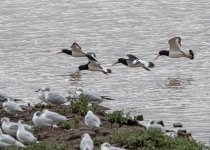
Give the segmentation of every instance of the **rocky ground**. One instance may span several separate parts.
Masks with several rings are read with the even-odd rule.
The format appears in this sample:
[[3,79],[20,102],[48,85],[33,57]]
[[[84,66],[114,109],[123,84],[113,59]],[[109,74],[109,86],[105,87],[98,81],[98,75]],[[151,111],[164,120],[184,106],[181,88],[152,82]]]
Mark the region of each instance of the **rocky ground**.
[[[66,145],[70,150],[79,149],[80,139],[81,141],[81,135],[83,135],[83,133],[88,133],[91,135],[92,139],[95,139],[95,143],[97,140],[99,145],[103,142],[109,141],[109,136],[108,135],[116,130],[125,130],[138,127],[142,128],[145,126],[140,125],[137,121],[131,120],[129,120],[127,124],[120,125],[116,123],[111,123],[108,121],[107,114],[104,112],[108,109],[107,108],[97,105],[94,106],[95,110],[95,114],[99,117],[103,125],[99,128],[90,128],[85,125],[84,118],[84,114],[78,113],[73,113],[69,110],[69,106],[64,105],[60,106],[45,106],[45,108],[58,113],[63,114],[69,118],[71,123],[66,125],[62,123],[61,127],[57,128],[39,129],[35,128],[33,131],[34,135],[38,138],[38,141],[43,141],[49,143]],[[30,106],[24,107],[25,111],[20,113],[17,115],[10,115],[6,113],[2,108],[0,111],[0,116],[1,118],[6,116],[6,117],[10,118],[11,121],[16,122],[20,119],[24,120],[24,122],[33,125],[32,121],[32,117],[33,115],[36,111],[44,109],[44,105],[38,105],[35,107]],[[94,149],[99,150],[100,148],[96,146]]]

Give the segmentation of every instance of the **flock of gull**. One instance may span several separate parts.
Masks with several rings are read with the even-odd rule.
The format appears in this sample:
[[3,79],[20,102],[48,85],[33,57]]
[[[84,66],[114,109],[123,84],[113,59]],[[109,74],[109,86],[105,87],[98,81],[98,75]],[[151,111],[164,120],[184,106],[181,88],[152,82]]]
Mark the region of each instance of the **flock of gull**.
[[[1,118],[0,139],[0,148],[7,148],[11,146],[19,147],[23,148],[30,144],[34,142],[38,142],[36,137],[31,132],[34,126],[40,128],[58,128],[57,124],[61,121],[70,120],[67,117],[52,111],[45,109],[44,110],[35,112],[32,118],[33,126],[26,124],[25,125],[23,120],[19,120],[18,122],[11,122],[9,118],[5,117]],[[75,73],[76,74],[82,70],[97,71],[104,72],[102,73],[107,74],[111,73],[110,69],[102,67],[96,58],[96,54],[92,52],[84,53],[79,45],[75,42],[71,45],[72,50],[64,49],[57,51],[56,54],[63,53],[70,55],[74,57],[88,57],[88,64],[80,65]],[[173,37],[168,42],[170,46],[170,50],[161,50],[155,60],[160,56],[163,55],[173,58],[186,57],[194,60],[194,55],[192,50],[185,52],[181,50],[181,37]],[[52,105],[60,105],[65,104],[69,102],[66,97],[64,97],[48,88],[42,88],[37,91],[39,99],[45,103]],[[7,94],[0,90],[0,101],[2,104],[2,109],[7,113],[11,115],[17,115],[18,111],[19,112],[25,111],[16,103],[20,100],[7,95]],[[119,58],[113,65],[120,63],[127,66],[132,67],[143,67],[145,70],[150,71],[150,68],[154,68],[154,63],[141,60],[137,57],[129,53],[126,58]],[[104,96],[102,96],[97,93],[87,89],[83,88],[78,88],[73,95],[76,96],[85,95],[89,97],[91,102],[95,102],[99,103],[104,99],[111,100],[111,98]],[[91,128],[97,128],[103,125],[99,117],[94,114],[90,109],[88,111],[84,118],[85,125]],[[93,150],[94,145],[89,133],[84,133],[80,142],[80,150]],[[148,128],[159,128],[163,133],[172,131],[165,129],[164,124],[159,121],[152,121],[148,124]],[[103,143],[101,146],[101,150],[125,150],[124,148],[120,148],[112,146],[108,143]]]

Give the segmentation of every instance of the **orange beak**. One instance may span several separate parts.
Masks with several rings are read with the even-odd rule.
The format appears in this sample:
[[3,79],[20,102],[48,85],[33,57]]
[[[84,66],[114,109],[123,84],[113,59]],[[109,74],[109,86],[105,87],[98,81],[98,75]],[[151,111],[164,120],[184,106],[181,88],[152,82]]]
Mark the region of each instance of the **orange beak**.
[[160,57],[159,53],[156,58],[153,60],[155,61]]
[[113,64],[111,65],[113,66],[117,64],[118,63],[120,63],[118,61]]

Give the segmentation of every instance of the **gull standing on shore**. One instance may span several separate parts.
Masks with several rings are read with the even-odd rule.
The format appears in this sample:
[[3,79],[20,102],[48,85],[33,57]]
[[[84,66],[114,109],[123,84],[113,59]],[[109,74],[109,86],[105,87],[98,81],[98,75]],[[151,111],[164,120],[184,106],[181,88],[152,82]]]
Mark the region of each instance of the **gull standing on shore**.
[[53,128],[51,127],[58,128],[58,126],[57,125],[53,125],[53,121],[47,118],[42,116],[42,112],[40,111],[38,111],[34,113],[33,116],[32,121],[35,126],[41,128],[45,128],[50,127]]
[[106,142],[107,143],[103,143],[101,146],[101,150],[125,150],[127,149],[115,147],[110,145],[110,144]]
[[15,101],[22,101],[19,99],[17,99],[10,96],[6,93],[4,91],[0,90],[0,102],[1,102],[5,101],[3,100],[9,98],[10,100]]
[[94,114],[93,113],[91,110],[89,110],[86,115],[85,118],[85,124],[89,127],[98,127],[102,126],[102,124],[99,118],[99,117]]
[[94,147],[93,142],[89,134],[88,133],[84,133],[86,134],[83,134],[82,139],[80,143],[80,150],[93,150]]
[[26,146],[9,135],[5,134],[3,134],[1,128],[0,129],[0,148],[4,148],[7,149],[9,147],[18,147],[23,148]]
[[6,99],[4,99],[4,101],[2,105],[4,110],[8,113],[11,114],[16,114],[16,113],[24,111],[16,102],[11,100],[8,98]]
[[45,93],[46,91],[50,91],[50,88],[47,87],[43,88],[45,87],[39,89],[35,92],[38,92],[38,96],[40,100],[46,103],[48,103],[46,99],[45,98]]
[[[16,137],[16,135],[18,128],[18,124],[14,122],[10,122],[10,119],[6,117],[2,117],[4,118],[1,118],[1,127],[4,133],[8,134],[14,137]],[[32,128],[33,127],[27,124],[23,124],[25,129],[27,130],[31,130]]]
[[57,93],[50,91],[45,91],[44,95],[45,93],[45,98],[47,102],[47,103],[55,105],[61,105],[65,103],[67,103],[67,101],[68,101],[66,97],[64,97]]
[[78,97],[80,97],[82,95],[86,96],[90,99],[88,100],[95,103],[99,103],[103,101],[104,100],[113,100],[113,99],[107,96],[103,96],[99,95],[100,94],[95,91],[88,89],[80,87],[78,87],[75,92],[75,96]]
[[68,120],[66,116],[61,115],[55,112],[50,111],[46,109],[45,108],[42,112],[42,116],[47,118],[51,120],[52,120],[53,123],[56,124],[61,121],[63,121]]
[[29,144],[35,142],[37,142],[37,138],[35,137],[34,136],[32,133],[26,130],[25,129],[23,125],[23,121],[21,120],[19,120],[18,123],[18,127],[17,134],[16,136],[18,140],[24,144],[28,145]]

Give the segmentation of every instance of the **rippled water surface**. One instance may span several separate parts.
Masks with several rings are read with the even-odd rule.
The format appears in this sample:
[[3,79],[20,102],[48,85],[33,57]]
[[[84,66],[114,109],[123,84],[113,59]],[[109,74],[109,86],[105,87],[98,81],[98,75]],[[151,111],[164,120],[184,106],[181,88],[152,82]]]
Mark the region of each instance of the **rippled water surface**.
[[[153,1],[151,0],[117,0],[114,2],[111,0],[42,0],[38,1],[30,0],[21,0],[15,1],[5,0],[0,2],[0,88],[11,95],[19,98],[23,98],[25,102],[30,102],[35,103],[39,102],[37,95],[34,91],[43,86],[50,86],[62,94],[66,94],[69,89],[74,89],[79,86],[92,88],[97,90],[104,95],[108,95],[115,99],[115,101],[105,101],[101,104],[116,109],[120,109],[124,108],[134,114],[143,114],[145,124],[152,119],[164,119],[166,126],[171,126],[175,122],[182,122],[184,126],[191,132],[196,139],[207,142],[210,137],[210,98],[209,94],[210,84],[209,72],[210,44],[209,40],[210,34],[209,26],[210,22],[210,0],[184,0],[180,1],[168,0]],[[87,58],[73,58],[64,54],[58,55],[53,55],[53,52],[61,48],[68,48],[72,42],[76,41],[80,44],[84,51],[95,51],[99,60],[105,66],[109,66],[119,58],[127,54],[132,53],[145,60],[153,60],[160,49],[168,49],[168,39],[174,36],[182,36],[182,49],[192,49],[195,54],[195,60],[189,60],[185,58],[173,59],[162,57],[155,62],[155,67],[149,72],[141,68],[128,68],[122,65],[117,65],[111,68],[113,73],[107,76],[99,72],[93,72],[83,71],[78,81],[74,81],[69,75],[77,70],[78,65],[87,63]]]

